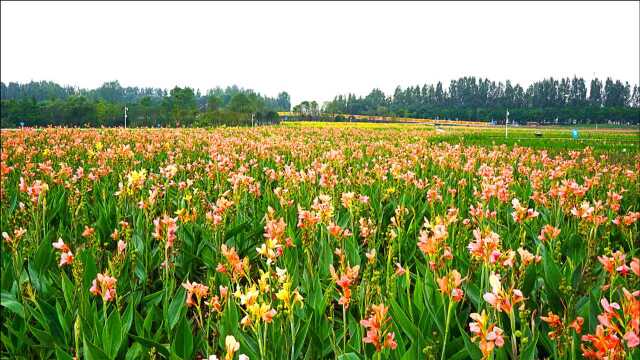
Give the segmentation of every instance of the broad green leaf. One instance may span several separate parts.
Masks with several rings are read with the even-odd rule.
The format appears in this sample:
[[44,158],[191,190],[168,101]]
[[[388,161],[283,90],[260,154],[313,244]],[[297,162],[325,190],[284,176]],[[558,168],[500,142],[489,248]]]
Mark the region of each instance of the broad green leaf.
[[128,335],[135,341],[139,343],[143,346],[148,349],[154,348],[161,354],[167,358],[171,357],[170,356],[170,353],[166,346],[163,345],[155,341],[142,337],[136,336],[132,334]]
[[176,327],[174,336],[173,337],[172,351],[183,359],[190,359],[192,354],[193,348],[193,336],[191,327],[188,321],[183,318]]
[[1,305],[22,318],[25,318],[25,313],[23,305],[17,301],[17,300],[11,293],[2,292],[0,296],[0,301]]
[[87,360],[109,360],[109,357],[99,348],[90,342],[85,338],[84,340],[83,338],[83,347],[84,355]]

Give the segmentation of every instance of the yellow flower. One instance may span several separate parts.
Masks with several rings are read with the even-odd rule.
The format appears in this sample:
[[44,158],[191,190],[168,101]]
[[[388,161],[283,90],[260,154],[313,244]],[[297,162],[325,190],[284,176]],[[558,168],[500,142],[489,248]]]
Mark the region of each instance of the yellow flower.
[[255,286],[253,286],[248,289],[246,293],[240,295],[241,305],[245,305],[247,308],[249,307],[255,303],[258,297],[259,293]]
[[258,282],[260,291],[261,293],[268,292],[270,289],[269,282],[268,284],[269,277],[269,273],[265,273],[263,272]]
[[229,360],[233,359],[234,355],[235,352],[239,350],[240,344],[232,335],[228,335],[225,339],[225,347],[226,351],[225,360]]

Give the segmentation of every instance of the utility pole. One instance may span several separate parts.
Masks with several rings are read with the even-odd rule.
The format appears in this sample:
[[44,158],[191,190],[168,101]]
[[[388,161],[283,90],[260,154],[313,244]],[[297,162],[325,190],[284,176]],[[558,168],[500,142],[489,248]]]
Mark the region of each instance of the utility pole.
[[506,112],[505,127],[505,139],[507,139],[508,135],[508,119],[509,113],[508,108]]
[[124,110],[124,126],[126,130],[127,124],[127,113],[128,109],[125,105]]

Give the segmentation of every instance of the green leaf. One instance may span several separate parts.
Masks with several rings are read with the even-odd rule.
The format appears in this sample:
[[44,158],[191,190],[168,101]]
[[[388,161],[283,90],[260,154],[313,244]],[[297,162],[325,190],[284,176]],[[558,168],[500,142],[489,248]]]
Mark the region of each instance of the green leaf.
[[155,341],[145,338],[133,335],[134,334],[129,334],[130,337],[135,341],[139,343],[143,346],[148,349],[154,348],[161,354],[165,357],[168,358],[170,357],[170,353],[166,346],[163,345]]
[[456,322],[458,325],[459,330],[463,338],[464,344],[469,357],[474,360],[480,359],[482,358],[482,354],[480,350],[471,340],[466,331],[464,327],[461,326],[459,321],[456,315]]
[[91,286],[93,280],[95,279],[98,272],[97,267],[94,256],[90,250],[84,250],[80,258],[84,266],[83,284],[85,289],[82,290],[88,290]]
[[60,304],[60,302],[56,301],[56,311],[58,320],[65,336],[65,342],[66,342],[70,334],[68,333],[72,330],[71,329],[70,321],[66,318],[64,313]]
[[85,339],[87,338],[83,338],[83,347],[84,355],[87,360],[109,360],[109,357],[100,349],[90,342]]
[[556,310],[561,308],[561,295],[559,289],[561,282],[561,273],[558,267],[549,251],[546,247],[543,247],[543,259],[542,259],[544,271],[545,288],[549,291],[546,293],[550,295],[551,304]]
[[422,339],[422,336],[419,329],[413,324],[400,307],[395,301],[396,300],[391,300],[391,306],[392,320],[396,323],[398,328],[404,332],[410,338],[412,342],[416,343],[420,343]]
[[120,316],[117,310],[114,310],[109,318],[108,318],[106,326],[103,331],[103,347],[106,353],[111,359],[115,359],[122,342],[123,338],[122,331],[122,325]]
[[56,345],[55,350],[56,358],[59,360],[73,360],[73,356],[64,351],[57,346]]
[[175,327],[182,314],[185,307],[185,296],[186,296],[184,288],[180,287],[177,293],[173,297],[173,299],[170,304],[168,314],[169,326],[171,330]]
[[533,339],[530,338],[529,341],[522,351],[521,354],[520,359],[523,360],[533,360],[537,358],[536,355],[536,351],[538,339],[540,332],[538,331],[537,330]]
[[350,352],[348,353],[342,354],[336,358],[339,360],[360,360],[360,356],[359,358],[358,355],[352,352]]
[[1,306],[6,307],[10,311],[16,314],[24,319],[25,317],[24,306],[20,303],[17,300],[12,294],[6,292],[2,292],[0,296],[0,302]]
[[182,319],[176,328],[173,342],[172,347],[172,351],[176,353],[179,356],[184,359],[190,359],[193,349],[193,336],[191,327],[189,323],[186,319]]
[[122,318],[122,338],[125,339],[131,327],[133,321],[134,315],[134,304],[133,302],[129,302],[129,304],[126,309]]
[[143,348],[141,344],[136,342],[129,349],[126,354],[125,359],[126,360],[133,360],[142,358],[143,352]]
[[164,290],[160,290],[156,292],[148,295],[147,295],[143,298],[144,302],[149,306],[155,306],[159,304],[162,300],[162,297],[164,293]]
[[63,272],[61,273],[62,281],[62,288],[65,301],[67,308],[73,309],[74,307],[74,286],[68,278],[66,274]]

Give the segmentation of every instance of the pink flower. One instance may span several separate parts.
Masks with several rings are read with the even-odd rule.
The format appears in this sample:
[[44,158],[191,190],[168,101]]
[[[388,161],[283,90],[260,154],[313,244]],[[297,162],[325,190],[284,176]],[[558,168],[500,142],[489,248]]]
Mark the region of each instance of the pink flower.
[[631,348],[636,347],[640,344],[640,339],[636,333],[631,330],[630,330],[624,335],[623,339],[627,342],[627,346]]
[[127,244],[123,240],[119,240],[117,246],[118,252],[122,254],[126,249]]
[[65,265],[71,265],[74,259],[74,256],[72,252],[70,251],[66,252],[63,252],[61,255],[59,266],[60,267],[64,266]]
[[504,344],[503,331],[500,327],[494,326],[492,331],[488,333],[486,339],[489,341],[493,341],[497,347],[502,347]]
[[68,247],[60,237],[57,242],[52,243],[52,246],[56,249],[61,250],[62,252],[66,252],[70,249]]
[[640,276],[640,259],[634,257],[630,263],[630,267],[633,273],[637,275],[638,276]]

